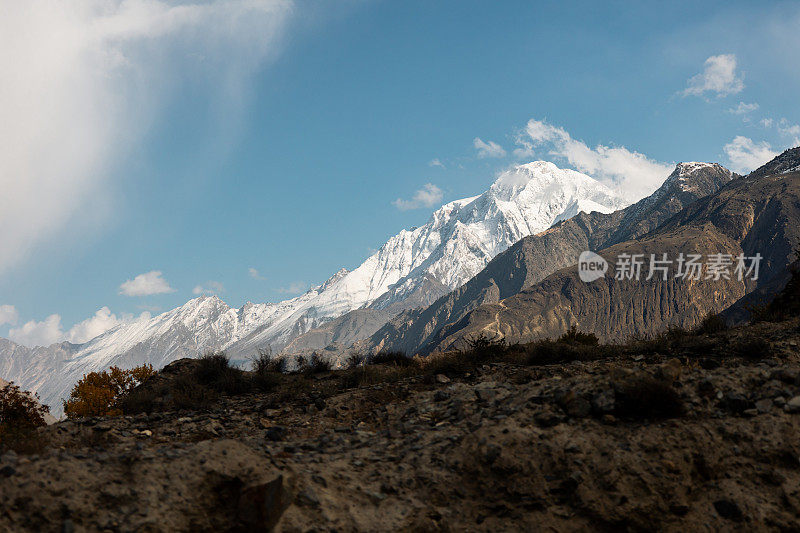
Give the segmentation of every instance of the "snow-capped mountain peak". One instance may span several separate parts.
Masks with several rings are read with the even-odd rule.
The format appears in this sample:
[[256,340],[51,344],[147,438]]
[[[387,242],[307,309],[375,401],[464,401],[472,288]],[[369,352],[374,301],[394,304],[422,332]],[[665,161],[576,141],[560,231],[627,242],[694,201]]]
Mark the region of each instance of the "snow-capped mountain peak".
[[0,349],[0,370],[7,368],[6,377],[17,380],[38,393],[54,408],[82,374],[114,365],[129,367],[145,363],[160,367],[180,357],[192,357],[212,349],[225,349],[234,359],[243,360],[261,348],[270,347],[277,352],[297,336],[351,311],[372,306],[396,311],[428,302],[461,285],[478,273],[495,256],[522,238],[545,230],[555,223],[583,211],[610,212],[626,206],[625,202],[607,187],[579,172],[561,169],[549,162],[537,161],[514,167],[500,174],[488,190],[479,195],[449,202],[433,212],[424,225],[397,233],[353,271],[342,269],[321,284],[294,298],[278,303],[247,303],[239,309],[232,309],[216,296],[202,296],[155,317],[140,319],[113,329],[82,345],[28,351],[28,357],[40,357],[48,363],[39,370],[19,371],[18,365],[3,364],[4,353]]

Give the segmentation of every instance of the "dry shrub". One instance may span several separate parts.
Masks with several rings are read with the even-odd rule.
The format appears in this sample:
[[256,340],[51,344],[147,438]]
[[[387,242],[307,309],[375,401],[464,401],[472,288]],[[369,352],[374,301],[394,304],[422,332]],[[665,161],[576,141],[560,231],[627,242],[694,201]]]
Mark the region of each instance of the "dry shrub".
[[581,332],[577,330],[577,326],[573,325],[569,330],[559,337],[558,342],[591,346],[597,346],[599,343],[599,338],[594,334]]
[[207,353],[200,358],[195,373],[197,381],[202,385],[212,389],[217,392],[232,395],[240,394],[248,391],[250,387],[241,370],[230,366],[230,361],[227,355],[223,352]]
[[506,350],[507,346],[504,338],[494,339],[489,338],[486,334],[482,332],[476,337],[472,339],[468,339],[467,342],[469,349],[466,355],[473,359],[484,361],[495,358],[503,354]]
[[410,366],[414,364],[413,360],[407,356],[404,352],[396,351],[389,351],[385,352],[381,352],[373,356],[368,360],[369,364],[376,365],[382,365],[406,367]]
[[36,429],[45,425],[45,416],[49,411],[49,407],[39,403],[37,396],[22,390],[12,382],[0,389],[0,450],[11,449],[21,453],[35,453],[40,451],[44,444]]
[[190,374],[184,374],[176,377],[171,384],[171,390],[172,406],[177,409],[196,410],[202,410],[207,409],[213,405],[217,400],[218,396],[215,391],[198,382],[197,377]]
[[707,316],[696,329],[694,333],[701,334],[713,334],[722,332],[727,330],[728,326],[725,320],[721,315],[712,313]]
[[317,374],[332,371],[332,364],[330,360],[324,358],[315,352],[312,355],[309,363],[304,368],[305,373],[310,374]]
[[260,349],[257,355],[251,358],[251,368],[252,374],[251,379],[254,387],[263,392],[272,390],[281,382],[282,374],[286,368],[286,360],[282,358],[273,358],[270,349]]
[[155,373],[151,364],[146,364],[127,370],[123,370],[115,366],[106,371],[88,373],[73,387],[69,399],[63,402],[65,414],[71,418],[93,416],[117,416],[122,414],[122,410],[115,405],[118,399],[131,391],[140,384]]

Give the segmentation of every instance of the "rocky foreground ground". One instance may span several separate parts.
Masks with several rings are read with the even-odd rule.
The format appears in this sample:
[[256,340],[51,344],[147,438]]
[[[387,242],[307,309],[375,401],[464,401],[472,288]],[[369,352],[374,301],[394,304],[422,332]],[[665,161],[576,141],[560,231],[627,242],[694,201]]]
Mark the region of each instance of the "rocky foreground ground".
[[[642,349],[584,351],[582,360],[535,364],[528,360],[502,357],[468,366],[442,365],[419,373],[392,366],[288,376],[273,391],[220,397],[204,410],[170,410],[130,416],[69,420],[41,429],[32,454],[5,453],[0,460],[0,530],[5,531],[305,531],[573,531],[577,530],[640,531],[799,531],[800,522],[800,320],[693,336],[688,342],[643,343]],[[183,359],[161,373],[161,380],[184,372],[194,363]]]

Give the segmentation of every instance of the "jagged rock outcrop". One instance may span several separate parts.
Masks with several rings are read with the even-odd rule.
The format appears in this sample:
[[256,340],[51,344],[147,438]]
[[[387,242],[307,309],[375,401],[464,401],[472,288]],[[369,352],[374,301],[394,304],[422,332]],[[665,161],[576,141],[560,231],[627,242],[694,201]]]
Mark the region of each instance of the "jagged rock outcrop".
[[[691,327],[697,324],[708,314],[721,312],[748,293],[783,273],[792,259],[794,249],[800,241],[800,172],[767,173],[760,168],[750,176],[734,180],[715,193],[692,203],[658,228],[642,237],[602,249],[599,253],[613,266],[617,257],[623,253],[644,255],[668,253],[673,260],[680,254],[731,254],[734,258],[741,253],[749,257],[762,254],[758,282],[734,279],[705,279],[688,281],[671,276],[665,281],[657,276],[648,281],[616,280],[611,274],[589,284],[580,281],[575,266],[564,268],[518,294],[494,303],[484,305],[438,331],[421,351],[428,352],[463,347],[471,337],[483,334],[513,342],[526,342],[537,338],[555,336],[574,324],[581,330],[592,331],[605,340],[619,340],[638,334],[653,334],[672,326]],[[785,154],[781,157],[780,168],[793,166],[797,159],[788,162]],[[775,168],[774,160],[765,168]]]
[[408,311],[400,314],[375,333],[370,339],[357,343],[355,348],[364,351],[397,350],[408,353],[427,352],[435,345],[440,331],[445,328],[452,329],[469,313],[482,305],[494,303],[519,293],[523,289],[541,281],[547,276],[560,269],[575,264],[580,253],[586,250],[598,250],[626,240],[637,238],[656,228],[685,207],[699,199],[713,193],[738,176],[718,164],[700,163],[681,163],[654,194],[622,210],[609,214],[597,213],[581,213],[570,219],[559,223],[541,233],[524,238],[492,261],[474,278],[461,287],[438,300],[428,308]]

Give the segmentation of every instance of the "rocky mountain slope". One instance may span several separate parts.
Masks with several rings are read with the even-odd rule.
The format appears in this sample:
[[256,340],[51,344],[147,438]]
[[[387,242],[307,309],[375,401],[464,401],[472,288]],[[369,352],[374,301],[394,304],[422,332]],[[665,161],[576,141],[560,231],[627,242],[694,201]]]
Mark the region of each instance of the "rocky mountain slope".
[[327,326],[332,333],[312,334],[299,342],[304,347],[322,347],[335,339],[347,342],[370,335],[393,314],[410,307],[424,306],[473,277],[495,256],[525,236],[539,232],[582,211],[613,212],[625,203],[605,186],[583,174],[540,161],[516,167],[501,174],[486,192],[481,195],[448,203],[433,213],[425,225],[398,233],[354,271],[341,270],[324,283],[295,298],[275,304],[249,304],[234,310],[216,297],[198,298],[159,316],[119,326],[82,345],[63,344],[29,349],[4,340],[0,346],[0,374],[37,393],[58,413],[61,399],[84,373],[114,365],[126,368],[149,362],[158,368],[180,357],[192,357],[212,349],[224,349],[242,362],[266,346],[278,352],[299,335],[328,323],[348,312],[369,307],[372,311]]
[[655,193],[631,206],[613,213],[581,213],[570,219],[559,223],[541,233],[526,237],[493,259],[484,270],[464,285],[438,300],[429,307],[401,313],[366,340],[348,348],[366,352],[393,350],[412,354],[430,351],[428,346],[442,328],[457,322],[480,305],[493,303],[517,294],[523,289],[541,281],[557,270],[575,264],[580,253],[586,250],[600,250],[622,241],[637,238],[654,229],[685,207],[699,199],[715,192],[737,176],[718,164],[692,163],[680,163]]
[[[652,342],[612,347],[582,346],[557,343],[471,360],[467,353],[452,359],[434,357],[417,369],[380,365],[335,372],[286,375],[268,392],[221,397],[203,408],[153,411],[130,416],[71,420],[41,429],[27,453],[0,453],[0,530],[9,531],[292,531],[328,530],[347,531],[794,531],[800,518],[800,372],[800,323],[797,318],[779,323],[764,323],[712,334],[673,334]],[[180,379],[197,361],[179,361],[160,374],[160,379]]]
[[[775,161],[751,175],[734,180],[718,191],[689,205],[658,228],[640,237],[604,248],[599,253],[611,264],[611,273],[591,283],[580,282],[575,265],[562,269],[514,296],[476,308],[460,320],[438,331],[429,342],[429,350],[445,350],[464,345],[472,336],[483,334],[513,342],[525,342],[535,338],[556,336],[572,325],[593,332],[607,340],[621,340],[633,335],[650,334],[675,326],[690,327],[700,322],[706,315],[722,311],[751,291],[770,282],[773,277],[784,273],[800,240],[800,172],[771,173]],[[731,254],[733,258],[740,254],[750,257],[761,254],[760,274],[757,282],[741,282],[732,274],[735,264],[730,267],[731,279],[708,279],[692,280],[676,278],[674,269],[666,281],[655,275],[651,280],[615,280],[613,269],[617,258],[623,254],[642,254],[646,258],[664,253],[674,260],[681,254]],[[779,166],[793,166],[784,153]],[[794,151],[789,151],[788,158],[798,157]]]

